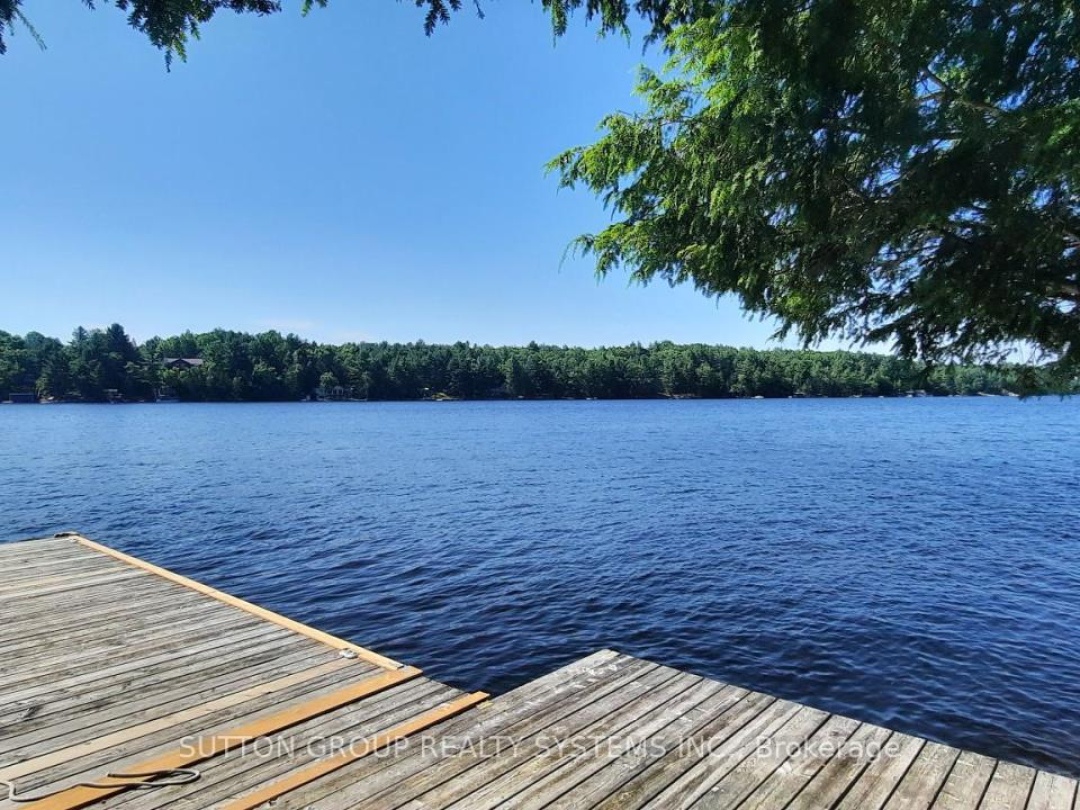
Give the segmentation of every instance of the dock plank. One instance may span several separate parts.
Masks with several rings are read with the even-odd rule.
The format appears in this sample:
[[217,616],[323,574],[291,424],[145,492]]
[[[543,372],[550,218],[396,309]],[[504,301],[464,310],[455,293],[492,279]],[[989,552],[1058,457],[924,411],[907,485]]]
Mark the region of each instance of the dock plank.
[[885,805],[885,810],[920,810],[930,806],[947,779],[960,753],[958,749],[934,743],[926,743]]
[[692,675],[678,674],[626,704],[618,705],[599,703],[610,713],[575,732],[563,733],[563,729],[553,729],[550,744],[532,752],[507,773],[455,801],[443,796],[432,802],[425,797],[421,800],[434,806],[477,809],[490,808],[510,800],[518,810],[531,810],[548,806],[590,776],[616,760],[622,752],[640,750],[654,734],[673,721],[679,712],[690,710],[723,687]]
[[510,692],[493,702],[441,727],[441,735],[427,751],[423,745],[413,746],[400,756],[386,763],[368,761],[354,765],[348,771],[321,781],[293,797],[286,797],[279,805],[282,810],[298,807],[319,807],[326,803],[351,806],[358,810],[373,810],[412,803],[415,797],[457,778],[491,759],[512,751],[515,746],[526,744],[557,722],[658,669],[657,665],[604,651],[582,662],[566,667]]
[[118,664],[112,659],[101,662],[86,662],[86,666],[74,665],[57,673],[54,680],[35,678],[24,679],[13,673],[11,683],[0,683],[4,695],[11,701],[21,701],[45,695],[69,694],[78,687],[97,684],[102,680],[171,668],[193,658],[205,661],[207,656],[219,651],[241,647],[256,647],[289,637],[276,628],[268,627],[255,627],[233,632],[227,635],[214,634],[188,646],[179,644],[150,656],[133,656]]
[[1036,774],[1034,770],[1017,764],[999,761],[996,766],[987,789],[979,806],[980,810],[1024,810],[1031,792]]
[[166,806],[178,808],[202,808],[243,796],[316,760],[326,753],[335,737],[359,739],[373,735],[419,714],[460,694],[458,690],[428,679],[421,678],[386,691],[360,703],[305,722],[294,728],[266,739],[249,751],[234,751],[200,766],[202,777],[196,785],[171,788],[158,791],[140,791],[117,796],[101,808],[122,808],[126,810],[154,810]]
[[29,595],[18,600],[8,600],[0,604],[0,617],[12,620],[12,626],[5,632],[5,639],[11,639],[35,632],[43,622],[65,617],[69,620],[77,619],[80,626],[83,620],[89,621],[95,616],[110,613],[115,614],[120,607],[122,615],[126,615],[123,609],[131,610],[129,604],[151,597],[165,598],[180,595],[191,604],[196,604],[193,595],[172,589],[163,589],[154,581],[140,579],[128,583],[123,590],[123,599],[117,600],[117,592],[100,589],[89,589],[79,594],[78,604],[80,608],[78,616],[72,616],[70,609],[73,600],[54,595]]
[[83,550],[70,538],[43,538],[9,543],[0,543],[0,570],[7,570],[16,568],[23,564],[33,564],[37,562],[67,558],[78,559],[82,554]]
[[904,777],[926,743],[924,740],[904,734],[894,734],[886,745],[862,772],[840,802],[835,805],[835,810],[880,810]]
[[622,807],[643,807],[653,805],[656,797],[684,776],[691,768],[710,755],[712,750],[726,743],[728,739],[741,732],[751,723],[777,702],[773,697],[758,693],[747,693],[733,704],[720,710],[708,723],[691,733],[675,752],[669,752],[651,767],[630,778],[616,793],[600,802],[597,807],[606,810],[615,810]]
[[63,561],[24,565],[16,567],[7,567],[0,563],[0,587],[17,586],[56,576],[83,576],[87,574],[109,570],[115,570],[115,562],[107,559],[79,559],[77,564],[73,565],[70,558]]
[[258,670],[275,670],[292,665],[297,660],[310,658],[311,648],[293,638],[284,638],[253,648],[241,648],[215,653],[211,664],[200,659],[181,666],[165,668],[156,672],[139,672],[103,682],[94,681],[60,695],[53,693],[7,704],[1,717],[8,718],[8,713],[20,716],[18,721],[7,719],[9,723],[19,722],[20,726],[0,731],[0,735],[19,732],[24,728],[39,727],[28,723],[39,718],[46,723],[59,723],[73,716],[88,716],[93,720],[115,703],[128,703],[136,692],[140,698],[184,694],[201,688],[212,679],[239,669]]
[[[224,638],[238,639],[251,635],[265,634],[268,629],[265,624],[254,622],[237,623],[229,617],[218,617],[220,622],[204,616],[190,621],[174,622],[161,632],[136,640],[127,633],[106,643],[97,645],[86,644],[75,647],[64,645],[40,645],[37,656],[17,656],[0,664],[0,689],[18,690],[24,683],[40,683],[45,673],[55,680],[60,680],[70,674],[84,674],[100,669],[108,669],[117,658],[124,658],[128,664],[134,665],[203,641],[218,641]],[[282,633],[278,633],[278,637],[287,637]]]
[[950,773],[936,798],[931,806],[932,810],[977,810],[986,789],[994,772],[995,760],[969,752],[962,752],[955,762]]
[[739,805],[794,754],[811,737],[822,727],[829,717],[828,713],[804,705],[782,726],[766,740],[760,741],[754,752],[733,768],[724,779],[697,800],[692,806],[701,810],[729,810]]
[[109,582],[121,575],[126,579],[145,579],[146,575],[137,571],[120,569],[113,566],[99,566],[88,569],[72,571],[60,566],[54,571],[44,574],[37,574],[9,582],[0,582],[0,599],[13,599],[29,595],[58,594],[87,587],[103,582]]
[[256,627],[257,623],[238,623],[231,617],[222,615],[216,611],[196,611],[191,615],[186,615],[184,620],[162,616],[143,622],[132,621],[130,627],[103,626],[84,634],[75,633],[62,635],[55,633],[32,644],[9,648],[8,654],[0,653],[0,676],[19,669],[26,670],[47,661],[60,663],[75,650],[83,652],[83,658],[104,658],[127,654],[133,649],[142,652],[175,640],[184,641],[192,631],[221,631],[234,627]]
[[[675,670],[655,666],[637,671],[637,676],[621,682],[619,688],[592,691],[588,699],[571,703],[572,710],[552,719],[550,715],[539,715],[540,722],[532,726],[521,724],[504,735],[512,744],[505,749],[496,746],[490,756],[475,757],[469,752],[454,758],[456,762],[444,762],[440,768],[423,770],[419,776],[394,785],[392,796],[381,796],[370,806],[404,806],[406,800],[431,808],[446,807],[490,784],[515,768],[581,731],[613,711],[631,703],[640,696],[676,678],[678,674]],[[338,810],[349,806],[349,791],[342,796],[334,796],[318,806],[324,810]],[[355,810],[369,807],[369,802],[355,805]],[[483,754],[485,737],[477,737]]]
[[740,806],[740,810],[768,810],[772,808],[786,807],[825,766],[842,750],[844,745],[860,727],[859,722],[850,718],[833,715],[812,735],[795,755],[790,757],[750,794]]
[[319,679],[329,673],[335,673],[346,665],[345,661],[335,659],[312,666],[306,666],[298,671],[269,681],[245,679],[232,685],[233,691],[187,708],[167,713],[157,706],[124,713],[112,722],[93,727],[94,736],[88,740],[81,734],[76,741],[65,735],[36,744],[23,745],[18,749],[14,762],[0,769],[0,779],[14,779],[48,769],[56,765],[66,765],[80,758],[120,749],[125,744],[160,732],[200,728],[200,722],[209,717],[219,717],[227,714],[236,707],[249,707],[261,698],[272,696],[276,698],[289,693],[289,687]]
[[805,707],[785,701],[775,701],[749,723],[696,763],[683,775],[659,794],[653,801],[653,805],[659,807],[690,807],[708,792],[712,790],[748,757],[752,755],[762,738],[771,738]]
[[1036,776],[1030,797],[1028,801],[1027,810],[1073,810],[1077,792],[1077,785],[1075,781],[1060,775],[1046,772],[1039,772]]
[[66,785],[80,781],[100,779],[105,773],[133,767],[148,759],[171,752],[205,735],[227,732],[231,729],[274,714],[284,709],[301,705],[317,697],[338,691],[345,681],[340,673],[321,674],[309,673],[316,676],[279,688],[267,689],[273,683],[262,681],[251,686],[253,694],[243,702],[222,701],[225,706],[208,711],[193,711],[182,715],[168,724],[149,721],[139,727],[118,732],[114,743],[105,748],[91,743],[82,751],[76,748],[60,757],[59,752],[48,753],[47,768],[40,768],[41,760],[31,763],[14,765],[12,769],[34,766],[34,771],[21,777],[24,784],[32,790],[52,784]]
[[[131,622],[135,624],[148,619],[174,616],[212,607],[205,601],[182,589],[171,588],[164,590],[149,582],[129,586],[124,589],[123,598],[118,600],[115,593],[97,601],[80,599],[78,617],[71,616],[69,600],[62,600],[34,616],[25,601],[17,605],[18,613],[15,617],[7,610],[0,610],[0,618],[5,619],[4,632],[0,642],[5,646],[45,641],[64,640],[68,631],[100,631],[103,625],[122,630]],[[219,615],[231,615],[219,611]]]
[[710,694],[700,703],[682,712],[662,729],[648,738],[645,745],[628,750],[576,785],[558,798],[557,805],[585,807],[595,807],[615,796],[634,778],[646,772],[664,758],[679,756],[680,747],[712,720],[745,697],[746,690],[705,680],[701,684],[702,689],[711,684],[721,688],[710,690]]
[[[283,639],[281,645],[268,653],[236,660],[234,666],[221,668],[217,676],[209,677],[200,671],[200,677],[191,690],[126,690],[120,698],[109,701],[93,700],[94,710],[92,715],[85,711],[85,703],[68,712],[47,712],[35,712],[26,720],[15,722],[5,730],[9,732],[0,739],[0,757],[12,751],[23,753],[74,745],[91,733],[94,737],[139,724],[143,719],[159,716],[174,716],[178,712],[210,703],[247,684],[257,683],[261,680],[275,680],[313,668],[311,649],[297,649],[293,639]],[[324,665],[341,661],[325,652]],[[98,697],[91,692],[91,699]]]

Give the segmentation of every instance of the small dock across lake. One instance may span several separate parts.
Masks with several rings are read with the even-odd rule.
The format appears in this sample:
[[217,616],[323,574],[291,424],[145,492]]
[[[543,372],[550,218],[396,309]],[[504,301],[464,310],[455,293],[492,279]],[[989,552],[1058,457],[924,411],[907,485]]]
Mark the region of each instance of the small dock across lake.
[[754,810],[1080,810],[1076,780],[960,750],[610,651],[603,650],[496,698],[447,686],[408,666],[76,535],[0,545],[0,781],[0,810],[155,809],[159,808],[432,810],[436,808],[721,808]]

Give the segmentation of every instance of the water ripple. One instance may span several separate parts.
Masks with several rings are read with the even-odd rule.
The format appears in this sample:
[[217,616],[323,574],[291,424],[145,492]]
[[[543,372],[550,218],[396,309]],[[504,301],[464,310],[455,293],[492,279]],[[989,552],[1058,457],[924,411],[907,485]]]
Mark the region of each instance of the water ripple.
[[464,687],[500,692],[604,646],[986,753],[1076,774],[1080,761],[1080,440],[1075,431],[1080,402],[953,399],[729,402],[375,404],[335,407],[300,405],[0,408],[0,541],[77,528],[96,538],[419,666],[435,677]]

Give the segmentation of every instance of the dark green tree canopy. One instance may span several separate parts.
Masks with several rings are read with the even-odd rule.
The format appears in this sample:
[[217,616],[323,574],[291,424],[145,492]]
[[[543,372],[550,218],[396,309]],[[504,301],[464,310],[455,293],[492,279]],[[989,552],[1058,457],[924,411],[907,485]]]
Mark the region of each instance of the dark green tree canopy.
[[374,400],[573,398],[899,396],[911,391],[940,395],[1026,393],[1080,393],[1080,377],[1065,385],[1036,370],[1007,366],[929,366],[890,355],[784,350],[760,350],[668,342],[618,347],[583,348],[543,345],[496,347],[459,342],[451,345],[368,343],[332,346],[270,331],[255,335],[225,330],[150,339],[138,347],[119,324],[105,330],[77,328],[68,343],[34,332],[21,336],[0,331],[0,403],[13,394],[35,393],[44,398],[63,401],[149,400],[164,392],[188,401],[291,401],[327,395]]
[[[169,61],[175,55],[185,58],[188,40],[199,36],[200,29],[220,11],[266,15],[281,12],[281,0],[81,0],[91,10],[97,6],[113,6],[126,14],[130,25],[147,36],[155,46],[164,50]],[[588,20],[597,19],[604,31],[622,30],[632,12],[651,23],[655,37],[667,32],[673,22],[692,18],[699,0],[637,0],[632,6],[624,0],[541,0],[541,5],[550,16],[556,35],[564,33],[570,17],[577,10]],[[0,55],[6,52],[6,37],[21,25],[41,43],[43,39],[33,26],[32,12],[25,12],[25,0],[0,0]],[[447,23],[454,12],[461,10],[463,0],[412,0],[424,15],[424,30],[430,35],[440,23]],[[305,15],[314,7],[325,7],[329,0],[302,0],[301,11]],[[482,0],[472,0],[476,11],[482,14]]]
[[[146,35],[154,45],[164,50],[169,58],[174,54],[184,56],[188,37],[198,37],[200,27],[211,19],[220,10],[269,14],[280,10],[280,3],[275,0],[103,0],[82,0],[91,10],[98,5],[110,5],[125,13],[129,24]],[[28,14],[24,9],[24,0],[0,0],[0,54],[6,53],[7,44],[4,36],[16,32],[18,23],[23,26],[41,43],[45,42],[33,26],[32,11]],[[306,9],[311,3],[304,3]]]
[[706,294],[734,293],[751,312],[779,317],[784,334],[792,330],[809,342],[831,334],[862,341],[892,341],[903,353],[932,358],[989,356],[1020,344],[1075,368],[1080,361],[1080,20],[1076,4],[1062,0],[912,0],[908,2],[856,2],[852,0],[717,0],[713,14],[676,29],[665,42],[673,57],[665,73],[643,71],[639,85],[645,112],[609,116],[597,144],[568,151],[552,163],[565,186],[583,185],[602,196],[616,217],[612,225],[577,242],[596,258],[600,274],[623,265],[635,279],[693,283]]

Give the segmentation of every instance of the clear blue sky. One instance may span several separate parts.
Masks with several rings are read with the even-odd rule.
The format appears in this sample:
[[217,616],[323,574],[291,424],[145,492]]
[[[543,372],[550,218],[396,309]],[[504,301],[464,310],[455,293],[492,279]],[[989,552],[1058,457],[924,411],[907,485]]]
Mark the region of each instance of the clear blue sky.
[[192,46],[189,60],[166,72],[162,56],[110,6],[91,12],[75,2],[28,0],[25,10],[49,46],[42,52],[25,31],[17,31],[0,63],[0,86],[7,122],[0,137],[4,158],[0,221],[0,329],[21,333],[33,329],[66,338],[74,326],[122,322],[136,338],[221,327],[258,331],[273,328],[323,341],[372,340],[518,344],[533,341],[590,346],[665,339],[764,346],[772,326],[743,318],[734,303],[710,301],[689,288],[629,286],[624,275],[597,282],[586,259],[561,259],[571,237],[607,221],[600,204],[585,192],[560,192],[543,164],[564,148],[591,140],[604,113],[634,107],[631,91],[642,45],[617,38],[600,39],[580,21],[557,43],[540,7],[520,2],[484,2],[487,18],[479,21],[470,5],[431,38],[424,37],[420,10],[391,0],[338,0],[302,19],[296,2],[270,19],[221,14]]

